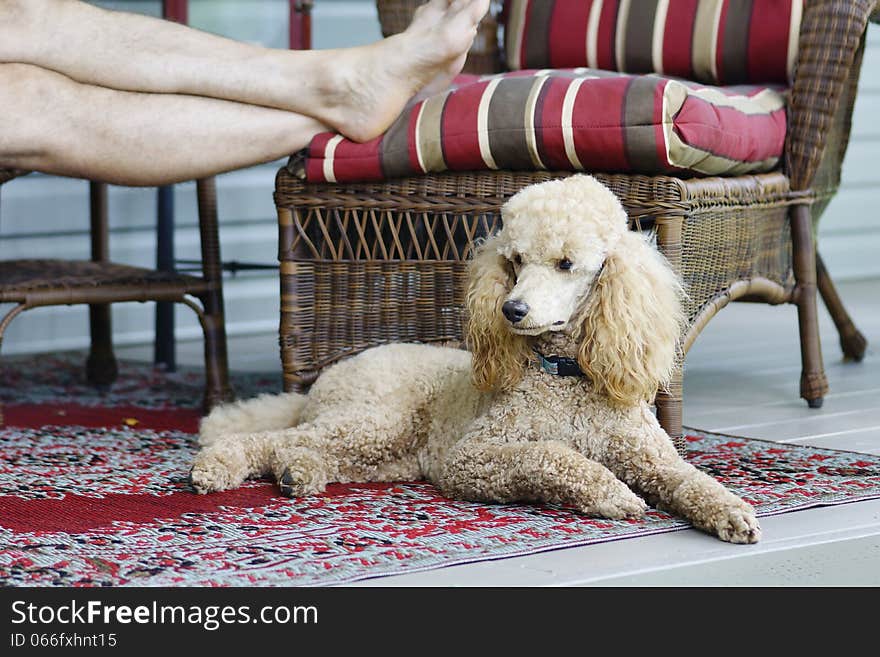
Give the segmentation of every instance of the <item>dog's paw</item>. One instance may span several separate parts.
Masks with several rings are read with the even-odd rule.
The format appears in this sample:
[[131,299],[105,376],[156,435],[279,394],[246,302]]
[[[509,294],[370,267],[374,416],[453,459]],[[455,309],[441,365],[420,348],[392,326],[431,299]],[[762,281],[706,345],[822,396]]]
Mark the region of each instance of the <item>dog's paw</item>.
[[288,450],[283,461],[284,466],[278,478],[279,487],[281,494],[287,497],[300,497],[319,493],[324,491],[329,482],[324,460],[314,451],[310,449],[300,448],[293,450]]
[[627,491],[629,495],[616,495],[600,502],[597,506],[600,516],[610,519],[642,518],[647,510],[647,505],[642,499],[631,491]]
[[582,506],[582,512],[587,514],[610,519],[640,518],[644,516],[647,506],[645,502],[622,482],[614,480],[608,488],[604,490],[600,497],[594,498]]
[[744,505],[731,507],[720,518],[716,523],[715,528],[717,534],[720,539],[731,543],[744,544],[757,543],[761,537],[761,530],[760,525],[751,507]]
[[213,446],[203,449],[195,458],[190,473],[190,482],[194,490],[200,494],[226,490],[238,487],[247,479],[247,464],[245,459],[239,451],[218,449]]

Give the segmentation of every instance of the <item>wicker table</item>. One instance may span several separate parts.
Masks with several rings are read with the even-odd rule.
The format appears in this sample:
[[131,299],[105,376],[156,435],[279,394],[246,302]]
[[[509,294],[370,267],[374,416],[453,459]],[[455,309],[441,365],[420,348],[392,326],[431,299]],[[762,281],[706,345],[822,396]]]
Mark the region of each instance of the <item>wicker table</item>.
[[[193,309],[199,316],[205,340],[206,382],[204,404],[206,409],[218,402],[233,399],[233,393],[229,385],[224,318],[215,185],[213,178],[197,181],[202,257],[202,277],[190,276],[171,271],[157,271],[114,263],[109,260],[107,190],[104,184],[91,183],[91,213],[92,261],[53,259],[12,260],[0,262],[0,302],[17,304],[0,320],[0,342],[9,323],[23,311],[43,306],[90,304],[91,348],[86,365],[88,382],[98,386],[107,386],[115,380],[118,368],[113,354],[110,303],[158,301],[182,303]],[[0,185],[24,172],[0,171]]]

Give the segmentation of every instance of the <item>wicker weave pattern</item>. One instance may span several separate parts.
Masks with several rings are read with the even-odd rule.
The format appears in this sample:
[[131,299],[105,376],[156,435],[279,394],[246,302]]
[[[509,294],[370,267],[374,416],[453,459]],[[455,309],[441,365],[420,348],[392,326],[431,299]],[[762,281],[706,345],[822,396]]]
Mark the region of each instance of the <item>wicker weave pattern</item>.
[[[356,194],[348,187],[304,183],[283,169],[276,181],[276,202],[279,208],[282,291],[282,351],[288,387],[309,383],[323,366],[366,347],[396,340],[448,341],[461,339],[466,261],[475,241],[500,227],[499,210],[505,199],[529,184],[571,174],[563,173],[449,174],[358,186]],[[787,179],[779,173],[730,179],[718,178],[684,181],[673,177],[596,176],[622,198],[636,228],[674,224],[681,231],[681,242],[663,237],[670,233],[657,226],[661,251],[677,253],[690,296],[687,309],[691,320],[736,281],[758,277],[772,281],[789,293],[793,287],[790,238],[786,216],[788,206],[799,199],[788,192]]]
[[860,50],[868,20],[875,4],[874,0],[810,0],[805,6],[801,29],[799,57],[789,107],[789,132],[786,144],[786,162],[793,189],[801,190],[810,188],[829,140],[829,135],[847,88],[857,76],[860,63]]
[[144,301],[159,298],[178,298],[185,294],[197,295],[207,290],[209,285],[203,280],[170,272],[162,272],[113,263],[102,263],[86,261],[40,260],[0,261],[0,302],[24,303],[31,307],[47,305],[97,302],[96,296],[105,296],[110,300]]

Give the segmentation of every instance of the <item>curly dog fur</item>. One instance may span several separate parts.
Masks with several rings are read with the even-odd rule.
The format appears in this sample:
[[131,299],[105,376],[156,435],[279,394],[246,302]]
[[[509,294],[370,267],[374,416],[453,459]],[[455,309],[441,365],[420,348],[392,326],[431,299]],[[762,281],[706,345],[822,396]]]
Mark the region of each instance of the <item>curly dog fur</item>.
[[[285,495],[300,496],[321,492],[328,483],[428,479],[450,497],[487,502],[532,501],[568,505],[582,513],[610,518],[639,517],[647,507],[639,494],[727,541],[749,543],[759,540],[760,529],[752,507],[680,458],[649,406],[658,388],[666,384],[674,368],[682,319],[682,286],[667,262],[643,235],[628,230],[627,217],[616,197],[592,177],[580,175],[528,187],[511,198],[503,208],[503,229],[478,247],[470,269],[468,342],[472,352],[410,343],[375,347],[325,370],[306,396],[292,393],[262,397],[217,408],[201,423],[201,448],[192,471],[193,486],[202,493],[235,487],[251,476],[274,475]],[[546,373],[536,363],[536,352],[575,359],[586,377],[562,377]],[[504,308],[511,301],[528,311],[508,320]]]

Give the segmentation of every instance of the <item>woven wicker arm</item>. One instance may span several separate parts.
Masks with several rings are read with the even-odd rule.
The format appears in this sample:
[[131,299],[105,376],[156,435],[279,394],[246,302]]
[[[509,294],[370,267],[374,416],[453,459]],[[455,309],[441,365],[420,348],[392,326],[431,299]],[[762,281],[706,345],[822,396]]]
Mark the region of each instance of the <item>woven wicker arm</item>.
[[[829,142],[836,116],[840,116],[842,99],[854,99],[853,89],[857,79],[861,62],[862,45],[869,17],[880,19],[875,0],[812,0],[806,3],[801,28],[798,58],[789,107],[789,129],[786,144],[786,167],[793,190],[805,190],[812,186]],[[849,113],[844,111],[847,128],[835,156],[837,174],[846,147]]]

